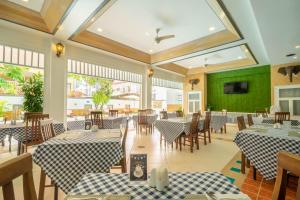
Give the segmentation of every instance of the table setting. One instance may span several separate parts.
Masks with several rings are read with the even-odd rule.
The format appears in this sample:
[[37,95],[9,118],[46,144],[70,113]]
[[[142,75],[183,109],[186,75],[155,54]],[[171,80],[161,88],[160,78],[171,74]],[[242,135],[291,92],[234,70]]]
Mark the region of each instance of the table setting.
[[85,174],[92,173],[100,173],[98,172],[108,173],[111,167],[118,163],[123,156],[121,145],[120,143],[121,139],[121,133],[120,129],[102,129],[97,131],[87,130],[78,130],[68,131],[45,142],[37,146],[37,147],[33,153],[33,161],[42,168],[46,175],[54,181],[59,188],[67,194],[80,180]]

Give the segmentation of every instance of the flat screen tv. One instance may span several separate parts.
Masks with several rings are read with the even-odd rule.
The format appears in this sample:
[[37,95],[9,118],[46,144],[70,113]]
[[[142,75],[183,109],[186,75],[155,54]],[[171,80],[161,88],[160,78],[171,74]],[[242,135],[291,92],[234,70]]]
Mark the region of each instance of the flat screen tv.
[[228,83],[224,83],[224,94],[243,94],[248,92],[248,82],[226,82]]

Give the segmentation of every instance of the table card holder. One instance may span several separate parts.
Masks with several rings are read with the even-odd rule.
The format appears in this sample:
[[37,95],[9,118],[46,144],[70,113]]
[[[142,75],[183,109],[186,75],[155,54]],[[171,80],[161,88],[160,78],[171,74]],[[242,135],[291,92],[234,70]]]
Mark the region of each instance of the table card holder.
[[129,184],[132,185],[146,185],[147,183],[147,154],[131,154],[130,157],[130,170],[129,177],[130,179]]

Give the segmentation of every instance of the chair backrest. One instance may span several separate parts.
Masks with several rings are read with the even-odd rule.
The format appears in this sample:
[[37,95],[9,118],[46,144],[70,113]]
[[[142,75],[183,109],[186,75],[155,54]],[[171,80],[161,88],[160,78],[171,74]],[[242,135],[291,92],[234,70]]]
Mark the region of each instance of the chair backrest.
[[238,116],[237,119],[238,127],[239,131],[244,130],[242,129],[246,129],[246,124],[245,123],[244,116]]
[[206,112],[205,114],[205,118],[203,130],[205,131],[209,131],[210,127],[211,117],[211,112]]
[[92,125],[97,125],[99,129],[103,129],[104,128],[103,121],[103,115],[102,111],[91,111],[90,116],[91,114],[91,119]]
[[109,116],[112,117],[118,117],[118,110],[109,110]]
[[[296,176],[300,176],[300,156],[290,153],[284,151],[280,151],[277,155],[277,175],[275,185],[272,196],[272,200],[278,200],[285,199],[286,188],[287,182],[287,172],[290,172],[296,175]],[[299,178],[296,196],[296,200],[300,200],[300,180]]]
[[168,116],[167,111],[160,111],[160,119],[168,119]]
[[25,139],[26,143],[30,141],[30,143],[34,143],[39,144],[37,143],[42,143],[43,140],[42,137],[39,125],[39,121],[42,120],[47,119],[49,118],[49,114],[38,114],[34,113],[34,114],[27,115],[25,123],[26,123],[25,128]]
[[252,119],[252,114],[247,114],[247,119],[249,127],[250,126],[254,125],[253,118]]
[[54,137],[55,137],[55,133],[53,125],[53,120],[51,119],[44,119],[46,120],[41,120],[39,121],[39,125],[42,137],[42,138],[44,142]]
[[25,112],[24,115],[24,122],[26,122],[27,118],[29,115],[38,114],[44,114],[41,112]]
[[275,112],[275,123],[281,123],[282,125],[283,121],[290,121],[290,112]]
[[190,127],[190,134],[197,134],[199,130],[198,129],[198,125],[200,117],[200,114],[198,113],[193,113],[192,117],[192,121]]
[[176,116],[179,117],[183,117],[183,111],[179,110],[176,111]]
[[266,117],[268,117],[268,115],[267,111],[263,109],[264,110],[256,110],[256,117],[259,117],[260,115],[265,118]]
[[27,153],[20,156],[14,158],[1,164],[0,165],[0,186],[2,187],[3,193],[3,199],[6,200],[13,200],[15,199],[13,186],[13,179],[14,179],[22,175],[23,175],[23,190],[24,200],[37,200],[36,192],[35,190],[32,172],[32,159],[31,154]]
[[147,114],[148,114],[147,110],[138,110],[138,124],[146,124],[147,122]]
[[150,109],[146,109],[147,114],[153,114],[154,112],[154,110]]

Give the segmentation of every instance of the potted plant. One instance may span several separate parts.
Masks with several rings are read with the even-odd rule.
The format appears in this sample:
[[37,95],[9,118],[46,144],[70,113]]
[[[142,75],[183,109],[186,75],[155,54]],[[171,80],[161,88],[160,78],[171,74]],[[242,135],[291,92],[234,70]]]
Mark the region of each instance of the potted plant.
[[22,81],[24,82],[20,84],[23,86],[21,86],[24,98],[23,106],[25,111],[30,112],[42,112],[43,110],[43,83],[42,76],[39,72],[38,74],[33,74],[29,79]]

